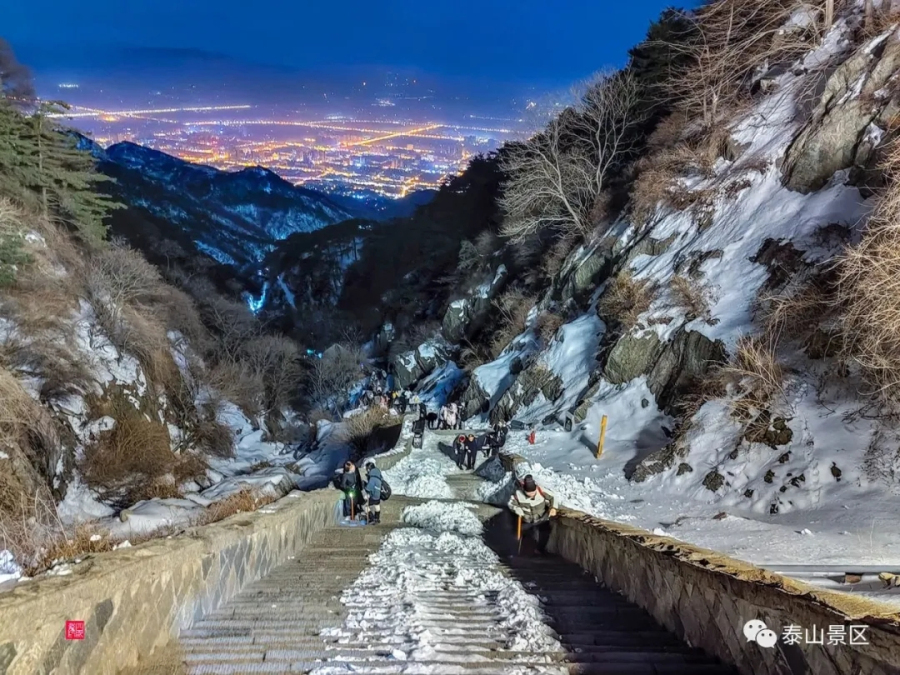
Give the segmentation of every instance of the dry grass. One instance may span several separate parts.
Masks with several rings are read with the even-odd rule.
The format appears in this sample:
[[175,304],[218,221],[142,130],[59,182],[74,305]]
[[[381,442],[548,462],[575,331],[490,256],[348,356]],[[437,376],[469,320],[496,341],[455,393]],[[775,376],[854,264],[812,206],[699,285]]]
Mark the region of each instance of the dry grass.
[[570,235],[563,235],[556,241],[542,257],[541,266],[545,277],[552,280],[561,272],[566,262],[571,254],[577,247],[579,240],[578,236]]
[[375,435],[376,430],[384,427],[393,426],[402,423],[402,417],[391,415],[376,405],[363,412],[344,418],[339,433],[340,439],[355,449],[359,455],[365,455],[370,451],[376,449],[377,439]]
[[702,283],[685,276],[676,275],[671,278],[670,284],[673,297],[677,305],[685,310],[687,320],[692,321],[699,318],[707,322],[711,321],[709,290]]
[[247,513],[255,511],[264,506],[275,501],[275,497],[258,494],[251,490],[243,490],[231,496],[210,505],[203,513],[200,519],[196,524],[201,525],[217,522],[238,513]]
[[541,340],[544,345],[547,345],[556,335],[561,326],[565,323],[565,317],[560,314],[550,310],[545,310],[538,315],[536,323],[536,328]]
[[493,360],[490,350],[487,346],[481,344],[468,341],[464,341],[460,352],[459,363],[464,370],[470,373],[480,366]]
[[883,2],[881,8],[875,8],[873,2],[871,14],[865,17],[864,21],[861,27],[860,37],[864,40],[870,39],[879,36],[892,28],[896,28],[900,22],[900,7],[893,6],[893,3]]
[[163,424],[149,419],[137,409],[123,410],[119,409],[114,428],[100,433],[98,439],[86,447],[80,469],[88,485],[98,490],[108,498],[118,498],[133,502],[153,492],[162,477],[172,472],[178,462],[178,457],[171,451],[168,431]]
[[842,324],[845,356],[859,363],[863,375],[876,394],[885,399],[895,401],[900,399],[900,145],[894,144],[887,165],[888,186],[879,198],[873,214],[869,221],[869,229],[858,246],[848,249],[839,261],[840,276],[838,287],[838,296],[843,313]]
[[739,340],[732,360],[717,371],[720,382],[725,385],[731,385],[732,391],[736,396],[732,404],[733,413],[741,419],[749,420],[783,398],[785,382],[785,372],[778,360],[774,344],[764,338],[745,336]]
[[534,299],[518,289],[510,289],[501,294],[493,303],[496,313],[494,319],[494,330],[491,335],[489,349],[492,360],[498,358],[503,351],[514,339],[525,331],[529,314],[534,304]]
[[660,204],[678,210],[687,209],[702,198],[701,190],[688,190],[678,185],[678,179],[691,173],[699,173],[706,177],[710,177],[714,159],[709,152],[705,152],[692,147],[686,143],[682,142],[672,147],[661,149],[638,163],[637,167],[638,174],[632,189],[631,202],[632,214],[636,222],[648,225]]
[[613,278],[600,300],[598,307],[598,311],[601,316],[619,323],[626,331],[637,325],[639,315],[648,310],[658,293],[657,286],[649,279],[636,280],[629,269],[621,271]]
[[220,422],[213,415],[207,414],[196,421],[190,433],[190,439],[197,448],[208,454],[218,457],[230,457],[234,456],[235,438],[233,430],[228,426]]
[[205,475],[208,465],[204,458],[196,454],[189,452],[183,452],[179,455],[178,462],[173,469],[173,475],[177,484],[196,479]]
[[778,344],[783,340],[802,340],[807,338],[818,328],[822,321],[832,315],[835,308],[833,299],[820,284],[812,282],[793,292],[763,295],[757,301],[757,314],[762,323],[767,339],[774,344]]

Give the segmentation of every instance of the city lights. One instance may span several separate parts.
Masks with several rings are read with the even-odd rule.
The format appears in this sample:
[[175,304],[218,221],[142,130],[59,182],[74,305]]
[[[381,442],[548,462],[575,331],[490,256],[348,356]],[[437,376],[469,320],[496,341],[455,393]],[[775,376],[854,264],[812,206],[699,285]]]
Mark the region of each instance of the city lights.
[[[392,101],[382,117],[367,112],[357,115],[344,113],[306,114],[295,111],[248,116],[251,105],[221,105],[169,107],[139,107],[112,110],[81,106],[57,115],[93,131],[94,140],[104,146],[123,141],[136,142],[189,161],[227,170],[238,170],[251,166],[265,166],[292,183],[323,191],[345,194],[372,193],[386,197],[401,197],[417,190],[439,188],[448,175],[459,173],[475,154],[486,151],[507,140],[524,136],[507,118],[480,117],[474,114],[460,115],[460,123],[432,120],[410,119],[413,115],[397,110]],[[504,123],[496,126],[474,126],[480,122],[485,124]]]

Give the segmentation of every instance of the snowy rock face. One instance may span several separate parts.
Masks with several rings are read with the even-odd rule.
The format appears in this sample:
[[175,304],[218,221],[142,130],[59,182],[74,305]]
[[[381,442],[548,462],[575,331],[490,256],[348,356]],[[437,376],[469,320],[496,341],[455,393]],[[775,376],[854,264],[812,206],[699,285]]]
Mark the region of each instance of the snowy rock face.
[[900,111],[900,99],[892,83],[900,66],[900,44],[895,35],[887,33],[873,39],[840,65],[827,80],[811,119],[788,150],[785,161],[789,169],[786,175],[786,185],[795,191],[810,192],[822,188],[836,171],[851,167],[871,170],[877,162],[875,148],[891,121]]
[[509,277],[507,268],[501,264],[495,271],[492,278],[488,279],[465,297],[452,302],[446,311],[442,323],[442,331],[444,339],[454,344],[475,333],[490,314],[493,300],[504,289]]
[[[843,19],[794,66],[770,77],[750,105],[727,123],[728,133],[708,171],[687,171],[672,178],[676,199],[658,202],[642,222],[633,222],[628,210],[593,241],[569,254],[548,292],[534,303],[541,309],[563,302],[570,315],[555,339],[537,341],[531,324],[495,360],[473,369],[460,401],[469,427],[509,418],[522,423],[552,437],[536,453],[544,463],[554,462],[554,476],[595,470],[625,495],[655,493],[670,501],[674,516],[707,506],[753,519],[791,516],[821,508],[853,530],[836,508],[860,508],[879,522],[883,517],[874,506],[900,491],[895,427],[860,416],[862,384],[834,358],[840,345],[834,326],[824,320],[809,339],[777,338],[771,349],[775,384],[769,397],[748,408],[745,393],[765,364],[748,359],[748,344],[769,349],[765,320],[773,298],[794,298],[811,285],[829,283],[823,274],[847,244],[857,241],[872,207],[869,190],[858,189],[888,135],[887,118],[896,116],[900,37],[895,28],[873,39],[863,39]],[[653,290],[627,325],[599,313],[619,272]],[[471,324],[472,296],[452,301],[443,318],[445,337],[460,339]],[[583,506],[603,513],[615,498],[609,490],[589,491]],[[603,416],[610,421],[603,458],[594,461]],[[789,330],[802,317],[790,315],[786,318]],[[628,518],[626,509],[615,509],[617,518]],[[821,92],[810,105],[808,91]],[[686,206],[702,199],[703,209]]]

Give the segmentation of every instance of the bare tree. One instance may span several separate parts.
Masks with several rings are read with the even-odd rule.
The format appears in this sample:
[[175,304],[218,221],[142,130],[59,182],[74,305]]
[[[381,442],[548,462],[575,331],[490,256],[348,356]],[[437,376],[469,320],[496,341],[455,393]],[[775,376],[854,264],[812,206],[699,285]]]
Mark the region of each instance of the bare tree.
[[506,214],[503,234],[519,241],[548,228],[587,236],[596,226],[594,205],[601,201],[611,173],[627,160],[639,138],[637,131],[646,118],[646,111],[638,105],[640,89],[631,72],[625,71],[613,74],[600,73],[587,82],[578,104],[551,120],[546,129],[525,142],[511,146],[503,159],[503,169],[508,177],[500,202]]
[[325,405],[336,396],[342,396],[346,394],[352,384],[364,376],[363,367],[367,359],[365,354],[359,346],[348,343],[334,345],[330,348],[319,358],[314,361],[309,377],[308,387],[313,401],[318,404]]
[[244,359],[254,376],[263,382],[265,399],[261,408],[263,414],[267,415],[289,405],[293,396],[298,392],[302,371],[300,364],[300,354],[296,343],[286,337],[270,336],[260,337],[252,341],[246,346]]

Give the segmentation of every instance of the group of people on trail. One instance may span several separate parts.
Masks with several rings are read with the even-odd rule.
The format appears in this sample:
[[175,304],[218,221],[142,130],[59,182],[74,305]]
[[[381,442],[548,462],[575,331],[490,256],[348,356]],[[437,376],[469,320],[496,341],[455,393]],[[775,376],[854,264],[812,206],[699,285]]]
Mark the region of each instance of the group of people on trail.
[[348,460],[343,467],[343,471],[336,478],[334,483],[336,488],[342,491],[344,495],[342,502],[344,518],[357,519],[364,514],[368,524],[376,524],[380,522],[381,502],[390,497],[390,488],[372,459],[366,462],[364,475],[352,461]]
[[457,436],[453,444],[454,458],[459,469],[474,470],[479,452],[483,452],[486,459],[490,457],[496,457],[506,442],[508,431],[508,426],[504,421],[495,425],[490,432],[477,436],[472,433]]

